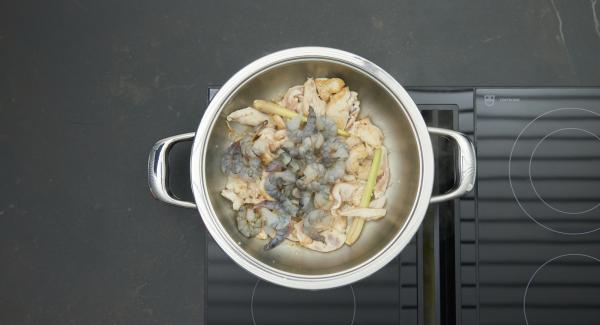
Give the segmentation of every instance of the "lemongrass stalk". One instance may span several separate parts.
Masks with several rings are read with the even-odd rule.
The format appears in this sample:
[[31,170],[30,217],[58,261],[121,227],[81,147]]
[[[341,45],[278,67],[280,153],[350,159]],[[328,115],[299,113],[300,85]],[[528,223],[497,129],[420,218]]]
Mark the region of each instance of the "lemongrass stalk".
[[[373,160],[371,164],[366,184],[361,198],[360,205],[361,208],[367,208],[370,204],[376,182],[376,179],[378,174],[381,161],[382,153],[381,148],[377,148],[374,153]],[[357,240],[362,230],[365,221],[364,218],[356,217],[353,220],[346,238],[346,244],[351,245]]]

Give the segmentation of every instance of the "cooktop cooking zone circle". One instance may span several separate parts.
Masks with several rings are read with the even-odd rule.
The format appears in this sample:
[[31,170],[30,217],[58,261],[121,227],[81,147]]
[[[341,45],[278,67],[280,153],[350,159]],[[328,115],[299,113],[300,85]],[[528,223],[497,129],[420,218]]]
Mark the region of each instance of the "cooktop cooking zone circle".
[[564,235],[579,235],[592,233],[600,229],[596,208],[600,206],[598,193],[600,193],[600,177],[589,176],[590,166],[597,164],[600,159],[600,138],[596,133],[600,128],[600,114],[583,108],[558,108],[539,115],[525,125],[516,138],[511,148],[508,166],[509,182],[512,193],[521,210],[533,221],[545,229]]
[[530,182],[537,197],[548,207],[558,212],[566,214],[581,214],[592,211],[600,206],[600,202],[596,203],[592,201],[592,206],[588,208],[584,207],[585,208],[574,209],[569,207],[563,208],[551,203],[544,199],[540,191],[545,191],[542,186],[539,191],[535,185],[534,178],[532,175],[532,167],[535,155],[538,151],[543,153],[545,147],[541,146],[545,140],[559,134],[578,133],[582,134],[584,137],[588,137],[594,142],[590,143],[598,148],[591,152],[600,152],[600,137],[596,134],[587,130],[579,128],[562,128],[550,132],[539,141],[534,148],[529,161],[529,167],[528,169]]
[[356,298],[354,289],[352,285],[330,289],[313,291],[309,290],[300,290],[284,287],[263,281],[257,280],[252,292],[250,308],[253,325],[282,324],[307,324],[311,323],[349,325],[354,324],[356,313]]
[[[582,319],[600,319],[600,304],[598,298],[600,294],[600,288],[597,284],[597,276],[600,272],[600,259],[590,255],[577,253],[579,254],[566,254],[557,256],[546,261],[534,271],[528,282],[523,295],[523,315],[527,325],[533,325],[553,323],[558,320],[558,323],[565,325],[570,324],[580,324]],[[578,313],[588,313],[588,315],[582,315]],[[578,310],[574,314],[572,310]]]

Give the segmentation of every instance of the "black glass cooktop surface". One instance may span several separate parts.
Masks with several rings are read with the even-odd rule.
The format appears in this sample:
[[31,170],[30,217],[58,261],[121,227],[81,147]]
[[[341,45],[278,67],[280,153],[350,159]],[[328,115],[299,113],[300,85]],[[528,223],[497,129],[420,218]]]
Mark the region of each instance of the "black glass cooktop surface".
[[477,247],[478,324],[600,324],[600,89],[478,89],[476,93],[476,133],[479,166],[477,220],[467,227],[475,230]]

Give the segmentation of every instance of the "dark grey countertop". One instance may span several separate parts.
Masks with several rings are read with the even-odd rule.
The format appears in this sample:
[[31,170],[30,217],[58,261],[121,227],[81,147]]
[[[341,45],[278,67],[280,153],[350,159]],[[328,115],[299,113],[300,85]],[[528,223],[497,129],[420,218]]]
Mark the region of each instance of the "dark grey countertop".
[[[330,46],[354,52],[377,63],[408,86],[600,86],[600,4],[595,1],[381,1],[376,3],[356,1],[315,2],[310,6],[301,1],[208,2],[194,1],[97,1],[68,0],[53,2],[3,2],[0,6],[0,198],[0,324],[199,324],[203,321],[204,231],[201,219],[194,211],[170,207],[151,199],[146,182],[146,162],[148,151],[156,139],[195,129],[205,105],[208,85],[221,83],[251,60],[278,49],[306,45]],[[185,179],[185,158],[175,161],[180,170],[175,177]]]

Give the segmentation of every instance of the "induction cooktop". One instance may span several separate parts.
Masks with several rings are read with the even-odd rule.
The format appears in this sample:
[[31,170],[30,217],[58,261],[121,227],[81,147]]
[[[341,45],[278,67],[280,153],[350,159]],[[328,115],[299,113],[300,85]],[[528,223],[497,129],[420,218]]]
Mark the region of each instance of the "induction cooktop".
[[[474,191],[457,200],[431,205],[424,222],[412,241],[394,261],[370,277],[349,286],[323,291],[294,290],[274,285],[258,279],[235,264],[207,234],[206,239],[205,324],[485,324],[600,324],[600,88],[510,88],[494,89],[472,88],[408,88],[409,92],[428,125],[454,129],[470,136],[476,145],[478,170],[477,184]],[[443,138],[433,138],[436,170],[434,192],[444,192],[452,187],[456,175],[455,148],[451,142]],[[212,86],[208,92],[208,101],[219,89]]]

